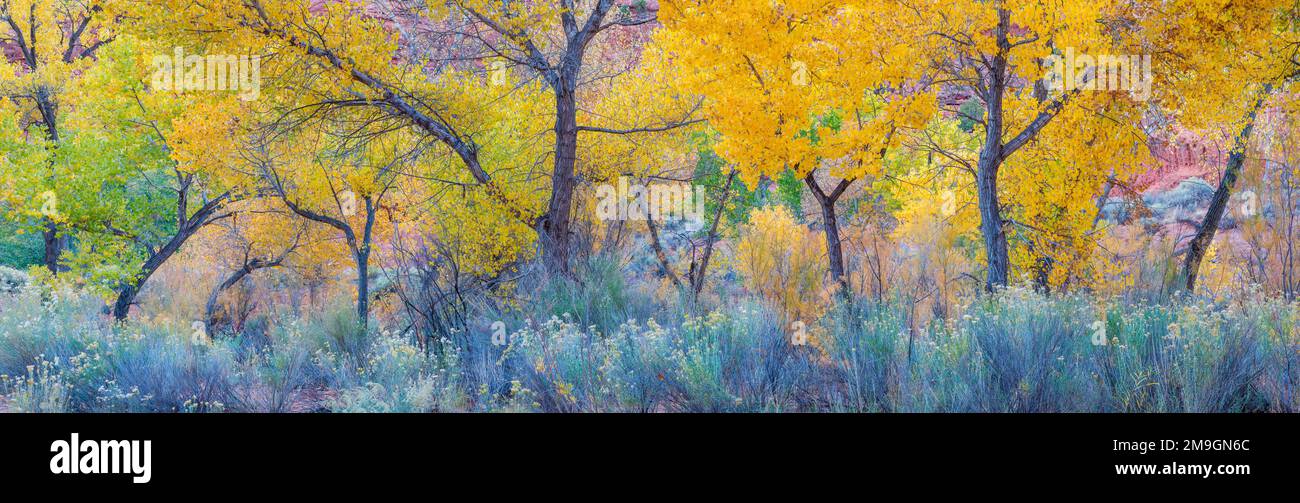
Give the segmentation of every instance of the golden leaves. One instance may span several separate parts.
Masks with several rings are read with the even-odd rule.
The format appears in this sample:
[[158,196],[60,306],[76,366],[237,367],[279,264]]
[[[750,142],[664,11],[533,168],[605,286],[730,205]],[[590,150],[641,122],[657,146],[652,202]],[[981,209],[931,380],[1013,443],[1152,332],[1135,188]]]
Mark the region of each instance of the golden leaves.
[[659,48],[685,68],[676,84],[681,93],[702,93],[710,125],[723,134],[717,152],[740,167],[743,179],[751,186],[760,176],[773,176],[791,167],[803,174],[818,167],[821,160],[854,156],[854,166],[878,165],[879,151],[896,128],[928,121],[924,101],[907,98],[902,88],[921,76],[922,67],[901,63],[914,56],[914,49],[883,14],[886,8],[873,2],[851,2],[841,6],[810,0],[759,2],[721,0],[673,6],[660,12],[667,29],[656,37]]

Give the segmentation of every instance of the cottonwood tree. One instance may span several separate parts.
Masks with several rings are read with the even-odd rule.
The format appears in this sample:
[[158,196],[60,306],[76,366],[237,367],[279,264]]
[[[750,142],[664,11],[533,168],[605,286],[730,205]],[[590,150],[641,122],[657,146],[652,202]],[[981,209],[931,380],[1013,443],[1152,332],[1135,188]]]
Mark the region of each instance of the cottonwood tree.
[[[549,265],[558,270],[567,270],[573,195],[577,182],[577,134],[584,131],[628,134],[672,128],[681,121],[628,128],[587,127],[578,124],[579,94],[585,82],[584,63],[596,39],[616,28],[643,25],[654,21],[640,9],[617,6],[613,0],[586,2],[457,2],[430,4],[423,2],[322,2],[305,9],[298,0],[251,0],[240,2],[217,0],[167,0],[138,8],[149,32],[178,41],[259,51],[264,56],[263,79],[272,82],[280,98],[274,105],[288,122],[329,109],[364,107],[378,109],[453,154],[477,187],[518,220],[542,230]],[[542,77],[553,99],[555,139],[549,201],[539,213],[526,201],[532,194],[516,192],[494,179],[496,167],[485,165],[480,157],[484,147],[471,120],[488,101],[481,89],[466,89],[454,84],[465,69],[455,64],[469,58],[483,62],[503,57],[520,63]],[[432,54],[401,50],[401,44],[437,49]],[[468,55],[456,51],[468,44],[491,49]],[[466,33],[496,33],[496,38],[462,36]],[[560,34],[559,43],[543,42],[542,37]],[[434,36],[438,43],[420,44],[422,36]]]
[[[108,299],[114,318],[125,319],[145,283],[204,226],[230,216],[224,207],[237,195],[212,173],[211,165],[220,165],[230,153],[215,149],[206,151],[200,161],[175,157],[177,127],[215,126],[204,113],[211,108],[237,108],[218,96],[184,96],[164,90],[151,90],[142,83],[148,80],[147,45],[128,35],[104,50],[105,60],[77,72],[77,88],[64,90],[61,96],[76,104],[60,111],[60,140],[50,163],[21,162],[20,169],[7,173],[24,200],[49,200],[49,207],[38,210],[44,219],[58,223],[60,236],[72,236],[79,245],[69,253],[61,253],[60,267],[70,270],[73,277]],[[51,180],[57,180],[57,188],[46,189]]]
[[[944,86],[946,94],[969,95],[978,107],[967,107],[968,100],[944,100],[945,113],[968,120],[982,143],[974,158],[953,158],[974,175],[986,265],[985,290],[1007,286],[1013,265],[1008,235],[1021,236],[1022,269],[1039,275],[1070,276],[1068,268],[1052,271],[1058,263],[1082,264],[1093,244],[1078,222],[1092,222],[1096,210],[1085,211],[1108,178],[1132,174],[1147,155],[1138,125],[1141,95],[1130,89],[1110,89],[1111,78],[1100,79],[1096,57],[1115,54],[1119,1],[1092,2],[997,0],[989,1],[908,1],[897,12],[902,16],[916,16],[915,26],[926,41],[927,61],[934,83]],[[1047,64],[1050,56],[1063,57],[1073,54],[1088,55],[1093,60],[1063,61],[1074,70],[1057,76]],[[1130,86],[1141,82],[1126,79]]]
[[[465,244],[456,248],[470,271],[491,276],[507,263],[529,257],[523,249],[532,243],[530,231],[544,207],[545,188],[531,172],[532,164],[553,154],[553,147],[525,132],[537,130],[545,110],[534,107],[543,88],[506,74],[502,86],[479,68],[465,69],[452,64],[460,56],[419,53],[418,32],[429,29],[434,15],[419,9],[379,9],[403,3],[376,4],[373,9],[350,3],[330,3],[303,10],[297,1],[254,1],[238,3],[200,1],[150,4],[132,28],[169,44],[181,44],[215,54],[252,54],[261,56],[262,99],[248,103],[240,133],[189,134],[187,155],[200,159],[208,149],[233,149],[247,153],[246,166],[226,170],[232,183],[258,188],[258,194],[277,197],[302,217],[337,230],[349,244],[352,261],[365,272],[374,241],[367,234],[366,215],[376,216],[394,194],[402,195],[395,204],[408,219],[402,222],[378,221],[374,225],[409,224],[412,232],[433,233],[439,238]],[[354,156],[372,146],[406,144],[419,162],[406,158],[376,170],[377,162],[361,162]],[[357,197],[358,218],[343,219],[334,200],[347,185]],[[369,295],[358,295],[358,312],[364,322]],[[358,290],[368,290],[368,274],[358,274]],[[160,22],[178,13],[185,19],[180,23]],[[315,165],[296,165],[311,159]]]
[[[175,151],[180,147],[190,152],[188,142],[198,134],[220,134],[230,126],[237,114],[214,114],[214,110],[238,110],[242,108],[234,97],[227,95],[186,95],[167,90],[146,88],[141,68],[147,66],[141,52],[124,43],[112,63],[105,63],[95,87],[109,94],[95,108],[98,127],[132,134],[154,151],[156,158],[133,166],[127,163],[118,169],[131,170],[139,179],[125,178],[127,192],[138,186],[139,194],[132,196],[111,215],[77,226],[86,233],[130,242],[142,251],[143,262],[129,271],[117,287],[112,312],[117,320],[125,319],[145,283],[190,240],[208,225],[231,217],[234,213],[229,204],[248,195],[236,182],[222,176],[222,168],[237,162],[237,152],[229,148],[209,148],[198,157]],[[166,204],[166,210],[149,210],[144,204]],[[168,215],[160,222],[155,222],[144,215]]]
[[485,58],[502,60],[540,78],[546,85],[554,100],[554,149],[550,193],[545,212],[535,223],[545,251],[544,259],[549,271],[569,273],[573,245],[575,196],[581,180],[579,169],[580,133],[624,135],[664,132],[695,123],[689,112],[671,109],[656,121],[635,123],[626,117],[614,117],[619,126],[605,126],[600,119],[583,119],[582,112],[594,108],[593,98],[587,88],[599,86],[606,77],[601,76],[601,53],[593,50],[612,31],[650,25],[656,22],[656,13],[644,2],[624,3],[613,0],[561,0],[557,2],[501,2],[489,0],[457,0],[447,3],[448,14],[466,17],[474,22],[465,28],[465,34],[483,44]]
[[43,265],[52,272],[58,272],[67,241],[66,230],[60,228],[57,217],[47,215],[60,197],[68,195],[61,190],[70,174],[57,152],[66,134],[64,122],[67,112],[79,105],[67,95],[84,84],[80,76],[94,61],[100,49],[116,38],[116,16],[105,11],[103,2],[88,0],[1,0],[0,5],[0,48],[13,48],[14,59],[0,57],[0,94],[16,105],[8,111],[19,115],[28,148],[45,151],[43,162],[29,155],[24,163],[16,163],[11,167],[22,172],[8,174],[22,180],[19,193],[8,198],[10,213],[38,220],[44,239]]
[[223,135],[213,135],[198,131],[187,131],[185,156],[198,156],[211,146],[211,138],[222,138],[241,153],[242,166],[227,169],[230,178],[244,178],[257,195],[279,200],[287,212],[316,225],[329,228],[341,238],[355,269],[356,312],[359,328],[364,331],[368,327],[371,299],[371,269],[377,241],[393,232],[398,224],[407,220],[412,191],[417,189],[405,169],[427,160],[425,144],[417,136],[384,132],[387,124],[376,119],[372,109],[360,108],[348,113],[335,114],[329,119],[300,124],[291,131],[282,130],[279,123],[233,126]]
[[1297,24],[1298,7],[1294,2],[1279,0],[1254,0],[1243,2],[1171,2],[1151,0],[1134,3],[1130,15],[1137,28],[1131,39],[1136,48],[1154,48],[1157,100],[1179,126],[1198,130],[1217,129],[1226,125],[1228,152],[1220,179],[1206,212],[1186,248],[1180,286],[1190,292],[1195,291],[1202,263],[1211,247],[1241,175],[1254,134],[1257,118],[1271,100],[1292,100],[1289,87],[1300,74],[1300,61],[1295,50],[1300,41],[1300,28]]
[[522,197],[497,184],[479,156],[483,149],[476,141],[472,120],[476,112],[474,99],[483,97],[466,90],[456,69],[437,65],[426,56],[411,57],[400,51],[401,31],[393,28],[393,18],[382,14],[395,12],[422,18],[428,13],[423,2],[319,2],[306,7],[298,0],[251,0],[233,3],[223,0],[166,0],[138,6],[133,29],[176,44],[198,46],[219,53],[260,55],[264,99],[258,101],[261,123],[275,122],[284,131],[290,131],[300,123],[315,121],[323,114],[361,108],[383,115],[374,119],[386,122],[383,132],[416,135],[424,142],[442,147],[459,161],[461,169],[477,187],[519,220],[532,220],[531,211],[518,201]]
[[237,209],[235,216],[217,227],[211,241],[220,245],[218,253],[234,257],[228,271],[211,291],[205,304],[203,318],[207,334],[214,335],[218,332],[220,322],[218,313],[219,303],[223,294],[258,272],[292,266],[293,260],[310,261],[328,255],[316,240],[323,232],[312,232],[307,225],[314,225],[286,211],[275,208],[277,201],[270,198],[260,198],[246,201],[243,207]]
[[[831,276],[836,283],[848,287],[837,204],[853,184],[881,173],[884,152],[899,145],[900,129],[923,126],[934,110],[934,97],[922,89],[923,66],[910,64],[921,56],[919,28],[897,24],[889,4],[874,2],[835,3],[812,0],[761,2],[718,0],[666,0],[662,17],[666,28],[660,40],[664,50],[681,63],[679,89],[705,94],[704,116],[723,135],[717,152],[738,167],[747,186],[756,187],[761,177],[775,177],[790,169],[806,184],[820,208]],[[818,178],[819,171],[832,181],[828,188]]]

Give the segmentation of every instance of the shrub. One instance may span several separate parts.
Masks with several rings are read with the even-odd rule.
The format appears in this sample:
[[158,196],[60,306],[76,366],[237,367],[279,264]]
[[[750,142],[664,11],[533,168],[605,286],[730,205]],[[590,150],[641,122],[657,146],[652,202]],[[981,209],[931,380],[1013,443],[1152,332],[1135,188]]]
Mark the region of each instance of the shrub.
[[82,405],[92,410],[105,411],[201,412],[223,410],[233,397],[236,367],[232,349],[223,343],[212,344],[205,340],[148,327],[134,332],[125,327],[121,333],[110,334],[101,344],[102,350],[95,354],[96,363],[89,365],[75,377],[79,387],[88,387],[100,381],[95,403]]
[[908,336],[908,325],[902,309],[891,304],[879,305],[859,301],[840,305],[828,318],[828,329],[825,336],[817,339],[818,345],[829,359],[831,379],[824,391],[828,405],[834,409],[858,412],[893,411],[897,400],[896,393],[901,379]]
[[321,388],[328,384],[328,373],[318,366],[312,339],[303,335],[295,323],[278,324],[269,334],[257,329],[246,330],[234,344],[241,365],[240,382],[236,398],[238,411],[287,412],[294,410],[303,392],[309,388]]
[[[1296,386],[1300,383],[1300,305],[1280,299],[1252,298],[1249,304],[1198,300],[1142,302],[1077,294],[1050,296],[1013,288],[957,308],[963,315],[920,325],[909,302],[855,299],[827,308],[828,315],[802,326],[759,296],[737,296],[708,312],[698,305],[667,308],[624,298],[624,304],[611,304],[618,289],[593,283],[568,285],[568,297],[555,303],[537,302],[500,314],[516,327],[502,348],[492,344],[489,334],[461,333],[434,342],[377,328],[366,334],[356,330],[348,305],[307,319],[273,319],[265,329],[215,341],[157,320],[110,324],[98,301],[58,291],[27,288],[0,301],[0,408],[12,411],[132,412],[293,411],[325,409],[342,412],[515,411],[576,412],[762,412],[791,411],[992,412],[1290,412],[1300,409]],[[642,315],[605,328],[619,317],[600,310],[613,307]],[[558,305],[583,312],[553,315]]]
[[783,313],[794,319],[817,319],[824,311],[823,305],[828,304],[829,295],[824,284],[827,273],[825,240],[811,230],[795,221],[785,206],[771,206],[754,211],[750,222],[741,228],[734,255],[735,266],[749,288],[782,308]]
[[3,266],[0,266],[0,295],[18,293],[22,288],[28,284],[28,278],[27,274],[19,270]]
[[57,365],[49,360],[40,359],[35,363],[27,367],[25,376],[21,375],[14,377],[7,375],[0,375],[0,395],[6,397],[5,404],[8,410],[15,412],[32,412],[39,413],[66,412],[68,408],[68,388]]
[[352,374],[336,375],[336,381],[343,386],[337,398],[327,401],[326,406],[335,412],[429,412],[464,408],[464,399],[459,387],[458,373],[453,360],[450,364],[438,361],[412,344],[409,340],[385,332],[378,335],[368,348],[364,362]]
[[25,368],[41,359],[52,361],[56,359],[66,362],[73,356],[81,352],[88,342],[108,329],[96,310],[103,304],[94,299],[76,295],[68,291],[46,291],[30,286],[11,296],[0,294],[0,375],[25,375]]

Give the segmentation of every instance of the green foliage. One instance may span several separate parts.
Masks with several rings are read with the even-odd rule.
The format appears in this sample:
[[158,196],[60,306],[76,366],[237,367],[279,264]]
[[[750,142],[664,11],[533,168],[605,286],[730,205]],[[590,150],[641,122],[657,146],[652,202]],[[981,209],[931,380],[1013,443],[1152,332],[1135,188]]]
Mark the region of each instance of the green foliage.
[[[18,246],[0,242],[0,263],[19,265],[34,263],[31,248],[44,245],[34,241],[52,218],[62,235],[72,237],[72,246],[60,260],[92,291],[107,298],[124,283],[135,281],[139,266],[145,259],[145,247],[159,248],[177,229],[177,191],[168,189],[176,185],[179,177],[163,139],[170,128],[171,110],[159,96],[142,95],[138,83],[148,78],[136,64],[148,48],[132,37],[123,37],[104,48],[99,62],[78,75],[78,87],[68,89],[66,97],[79,105],[61,110],[58,148],[46,141],[33,141],[17,128],[0,128],[0,145],[13,146],[6,156],[13,169],[3,175],[11,181],[10,214],[4,226],[21,228],[29,238],[4,238]],[[46,215],[46,202],[53,201],[54,215]]]
[[[728,162],[713,151],[716,143],[715,135],[699,132],[695,137],[695,146],[697,158],[694,174],[695,183],[707,189],[708,196],[705,203],[705,212],[711,218],[717,211],[722,190],[726,187],[731,168]],[[737,226],[747,222],[750,211],[758,204],[757,192],[748,188],[737,178],[732,183],[720,227],[725,230],[733,230]]]
[[791,169],[786,169],[775,181],[775,189],[773,193],[773,203],[785,205],[799,221],[803,222],[803,195],[805,188],[804,181]]
[[972,97],[961,105],[958,118],[959,124],[959,129],[967,133],[973,133],[978,124],[977,121],[984,120],[985,111],[983,103],[977,97]]
[[40,234],[27,232],[23,227],[4,218],[0,218],[0,266],[16,269],[25,269],[38,265],[42,262],[44,244]]
[[[802,215],[802,202],[804,183],[792,169],[786,169],[776,180],[760,179],[758,187],[749,187],[738,177],[733,181],[723,218],[722,229],[732,231],[738,226],[748,223],[750,214],[755,208],[770,204],[781,204],[790,209],[793,215]],[[731,167],[730,163],[715,152],[716,134],[698,133],[693,137],[697,158],[693,176],[697,184],[705,188],[709,194],[705,204],[705,211],[709,218],[716,212],[722,189],[726,186]]]

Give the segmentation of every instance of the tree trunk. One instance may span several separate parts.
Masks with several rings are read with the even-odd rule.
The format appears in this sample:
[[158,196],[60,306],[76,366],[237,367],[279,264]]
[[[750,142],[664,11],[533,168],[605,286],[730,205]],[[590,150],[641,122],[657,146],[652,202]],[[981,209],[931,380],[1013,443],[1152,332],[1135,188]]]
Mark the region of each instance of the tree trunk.
[[130,308],[135,302],[136,297],[139,292],[139,286],[133,283],[120,288],[112,309],[112,315],[115,321],[125,321],[129,314]]
[[738,171],[732,170],[729,175],[723,189],[708,235],[706,245],[701,258],[699,267],[695,268],[690,278],[693,296],[698,299],[704,285],[712,254],[719,236],[719,230],[720,222],[731,194],[731,189]]
[[986,139],[979,156],[976,175],[978,200],[981,219],[981,231],[984,241],[987,262],[986,291],[991,292],[1008,285],[1010,263],[1007,239],[998,196],[997,175],[1003,161],[1003,143],[1004,124],[1003,95],[1005,91],[1007,58],[1006,54],[1009,50],[1008,32],[1010,24],[1008,11],[1000,10],[996,33],[999,51],[992,61],[985,98],[987,110],[986,123]]
[[852,180],[842,180],[836,188],[829,194],[825,193],[815,179],[815,170],[805,177],[805,182],[814,196],[822,212],[823,224],[823,232],[826,240],[829,270],[833,280],[837,285],[841,294],[847,295],[849,292],[837,214],[835,206],[838,200],[851,184]]
[[248,265],[237,270],[228,277],[211,292],[205,305],[204,323],[206,327],[206,332],[211,338],[215,333],[216,315],[215,311],[221,294],[240,282],[244,278],[248,276],[253,270]]
[[[48,218],[43,232],[44,244],[43,265],[51,272],[56,274],[64,270],[59,263],[67,242],[66,236],[60,236],[57,224]],[[54,102],[46,89],[42,87],[35,92],[35,100],[42,122],[45,126],[47,138],[56,148],[60,142],[60,138],[57,121],[57,110]],[[57,182],[53,179],[53,159],[51,165],[51,173],[46,182],[53,183]]]
[[203,227],[212,222],[211,216],[222,206],[229,194],[225,194],[205,204],[192,217],[186,218],[187,212],[185,193],[189,184],[182,184],[181,196],[178,202],[178,227],[176,232],[166,244],[157,250],[152,250],[149,257],[142,266],[135,280],[120,287],[117,298],[112,308],[112,314],[118,322],[127,319],[131,305],[135,303],[135,298],[149,278],[168,260],[195,234]]
[[63,250],[66,245],[66,237],[60,235],[56,224],[52,221],[47,221],[46,226],[43,232],[44,246],[43,265],[51,272],[57,274],[65,269],[59,263]]
[[571,271],[571,214],[576,183],[577,140],[578,130],[576,115],[576,94],[569,83],[570,77],[562,78],[561,89],[556,92],[556,109],[557,115],[555,127],[556,148],[552,178],[552,190],[547,212],[541,223],[539,233],[543,239],[544,259],[548,271],[568,276]]
[[371,244],[376,215],[377,201],[371,196],[364,197],[366,220],[362,235],[358,237],[354,229],[348,222],[301,207],[289,198],[277,178],[274,188],[279,192],[279,197],[292,212],[306,219],[333,227],[342,233],[355,261],[357,272],[356,284],[358,297],[357,302],[358,328],[364,332],[368,327],[369,286],[368,281],[368,262],[371,251]]
[[830,272],[833,280],[843,290],[847,291],[847,285],[842,245],[835,206],[833,202],[826,204],[820,204],[823,216],[824,236],[826,241]]
[[664,273],[679,291],[685,290],[685,287],[680,278],[673,269],[670,261],[661,243],[653,215],[647,214],[646,222],[650,237],[650,243]]
[[[1000,212],[1000,203],[998,198],[997,177],[1000,161],[998,160],[997,147],[985,144],[985,152],[981,153],[977,174],[979,205],[981,220],[981,232],[983,236],[988,266],[985,289],[990,292],[1008,285],[1009,269],[1009,260],[1008,243],[1004,229],[1004,221]],[[992,143],[998,137],[991,134],[989,139]]]
[[1246,151],[1258,112],[1271,93],[1271,87],[1266,87],[1263,96],[1259,97],[1247,117],[1243,129],[1234,141],[1233,149],[1230,154],[1220,184],[1212,198],[1210,206],[1198,231],[1189,245],[1184,265],[1185,288],[1190,293],[1194,293],[1199,273],[1199,268],[1215,236],[1246,158]]
[[[1044,254],[1036,258],[1032,269],[1033,277],[1034,290],[1039,293],[1045,295],[1050,295],[1052,291],[1051,280],[1051,276],[1055,263],[1051,256]],[[1031,255],[1035,251],[1031,249]]]
[[371,253],[371,244],[376,215],[375,204],[368,196],[365,200],[366,216],[366,221],[361,242],[356,251],[356,258],[358,275],[357,280],[357,312],[362,334],[368,329],[369,299],[369,257]]
[[1283,169],[1279,174],[1284,188],[1281,202],[1283,214],[1287,215],[1283,241],[1285,250],[1282,257],[1283,263],[1282,279],[1284,296],[1285,300],[1292,301],[1296,299],[1295,245],[1295,223],[1296,217],[1294,181],[1292,171]]
[[368,281],[368,254],[364,253],[359,253],[356,257],[358,275],[356,280],[357,284],[357,308],[358,321],[363,332],[368,329],[369,286]]
[[205,305],[204,320],[208,334],[215,334],[215,312],[221,293],[233,287],[256,270],[279,267],[287,257],[296,247],[296,242],[295,245],[286,250],[284,254],[277,258],[269,261],[260,259],[246,260],[243,266],[235,271],[221,283],[211,292]]

